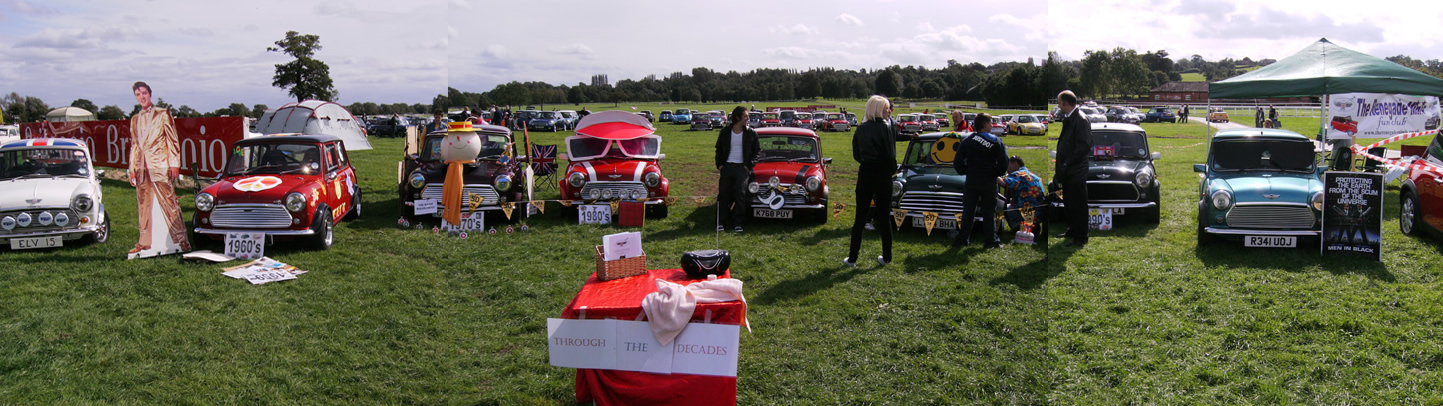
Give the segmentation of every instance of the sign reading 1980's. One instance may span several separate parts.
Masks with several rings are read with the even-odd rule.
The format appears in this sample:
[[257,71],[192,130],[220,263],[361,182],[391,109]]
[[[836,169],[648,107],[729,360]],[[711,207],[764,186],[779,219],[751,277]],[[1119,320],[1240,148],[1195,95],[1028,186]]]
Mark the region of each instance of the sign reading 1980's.
[[1323,237],[1322,252],[1351,252],[1381,261],[1381,231],[1383,204],[1382,198],[1384,184],[1383,175],[1378,173],[1342,172],[1327,172],[1324,177]]

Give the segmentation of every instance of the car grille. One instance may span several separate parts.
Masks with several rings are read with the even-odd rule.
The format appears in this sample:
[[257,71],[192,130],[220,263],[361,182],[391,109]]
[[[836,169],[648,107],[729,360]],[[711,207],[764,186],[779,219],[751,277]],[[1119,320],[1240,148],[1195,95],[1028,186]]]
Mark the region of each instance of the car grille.
[[593,199],[591,192],[593,190],[598,190],[602,199],[629,199],[634,193],[644,198],[648,197],[648,192],[643,184],[639,182],[589,182],[582,188],[581,195],[583,199]]
[[1134,184],[1127,182],[1105,182],[1089,181],[1087,184],[1087,197],[1090,202],[1135,202],[1140,200],[1140,194],[1137,188]]
[[1229,212],[1226,218],[1228,225],[1232,227],[1243,228],[1270,229],[1311,229],[1316,223],[1316,216],[1309,207],[1296,205],[1256,204],[1234,206]]
[[846,131],[849,129],[849,125],[845,123],[838,123],[832,125],[832,129],[838,131]]
[[232,204],[228,205],[218,205],[211,215],[211,225],[217,228],[289,228],[292,224],[292,216],[282,205],[264,204]]
[[[472,184],[464,186],[462,200],[462,205],[470,206],[470,194],[476,194],[482,196],[481,205],[495,205],[499,203],[499,195],[491,185]],[[444,185],[438,184],[432,184],[426,186],[422,193],[423,199],[435,199],[438,203],[443,199],[444,191],[443,193]]]
[[907,210],[912,213],[935,212],[941,215],[949,216],[961,213],[963,202],[963,194],[954,192],[906,191],[899,204],[899,208]]
[[[15,210],[0,212],[0,219],[9,217],[18,219],[22,213],[29,215],[31,219],[28,226],[21,226],[17,223],[12,230],[6,230],[0,229],[0,234],[17,233],[29,233],[38,232],[59,231],[67,229],[73,229],[79,227],[79,214],[73,210],[57,208],[45,209],[41,208],[35,209]],[[67,226],[62,227],[55,224],[53,218],[63,213],[68,217]],[[47,212],[52,216],[52,222],[48,225],[41,225],[39,221],[40,214]]]
[[[784,199],[783,204],[786,205],[808,205],[807,196],[805,192],[797,192],[805,189],[795,188],[791,188],[794,185],[784,184],[782,185],[788,187],[789,192],[783,194]],[[761,200],[761,192],[752,196],[751,203],[757,205],[761,205],[765,204]]]

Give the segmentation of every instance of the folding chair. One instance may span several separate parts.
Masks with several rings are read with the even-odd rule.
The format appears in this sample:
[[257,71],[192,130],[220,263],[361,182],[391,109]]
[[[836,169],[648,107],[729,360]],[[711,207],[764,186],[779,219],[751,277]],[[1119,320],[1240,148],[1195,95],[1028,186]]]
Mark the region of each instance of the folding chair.
[[557,176],[558,168],[556,163],[557,155],[557,145],[549,145],[533,144],[531,153],[532,159],[531,167],[536,178],[537,185],[539,190],[557,190],[559,186]]
[[[1381,161],[1374,160],[1370,158],[1362,158],[1355,161],[1361,166],[1361,171],[1366,172],[1386,172],[1386,168]],[[1386,152],[1385,147],[1375,147],[1368,150],[1369,154],[1374,156],[1383,157]]]

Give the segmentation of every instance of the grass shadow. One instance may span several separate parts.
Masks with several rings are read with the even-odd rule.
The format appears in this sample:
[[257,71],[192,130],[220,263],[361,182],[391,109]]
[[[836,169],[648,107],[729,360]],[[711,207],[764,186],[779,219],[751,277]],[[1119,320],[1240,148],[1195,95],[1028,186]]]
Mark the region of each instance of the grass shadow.
[[836,265],[797,279],[785,280],[775,284],[749,302],[758,305],[770,305],[786,299],[800,299],[830,288],[835,285],[846,282],[865,271],[860,263],[858,267],[848,267],[839,263]]
[[990,285],[1011,284],[1024,291],[1036,289],[1040,287],[1049,279],[1060,274],[1060,267],[1049,267],[1048,258],[1044,257],[1032,262],[1013,268],[1006,274],[990,281]]
[[1228,268],[1251,267],[1277,269],[1289,272],[1307,272],[1319,267],[1335,275],[1362,275],[1372,279],[1391,283],[1396,281],[1396,276],[1389,272],[1385,264],[1362,257],[1335,253],[1319,256],[1317,239],[1299,239],[1297,248],[1242,248],[1242,242],[1225,240],[1213,242],[1206,246],[1198,246],[1194,248],[1194,255],[1204,264],[1210,267],[1224,267]]

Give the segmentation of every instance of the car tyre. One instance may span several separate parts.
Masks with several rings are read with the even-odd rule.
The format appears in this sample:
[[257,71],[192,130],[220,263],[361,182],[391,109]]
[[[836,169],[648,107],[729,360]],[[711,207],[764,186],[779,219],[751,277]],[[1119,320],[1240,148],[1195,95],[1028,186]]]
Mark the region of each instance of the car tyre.
[[1201,205],[1205,203],[1200,202],[1197,223],[1197,240],[1198,246],[1201,246],[1211,242],[1213,237],[1205,231],[1206,217],[1205,209]]
[[312,223],[312,230],[314,233],[311,238],[310,242],[313,248],[317,250],[327,250],[333,245],[334,239],[334,221],[328,207],[323,205],[317,208],[317,214]]
[[[358,185],[356,191],[353,195],[351,205],[351,209],[347,214],[345,218],[347,220],[355,220],[361,216],[362,202],[362,193]],[[404,203],[402,206],[404,211]]]
[[100,244],[105,243],[109,239],[111,232],[111,226],[110,219],[108,215],[103,214],[104,218],[99,229],[86,237],[87,242],[93,244]]
[[1419,234],[1419,222],[1422,218],[1419,200],[1415,193],[1404,192],[1405,194],[1400,200],[1400,204],[1401,208],[1399,218],[1400,231],[1405,235],[1411,236],[1415,236]]

